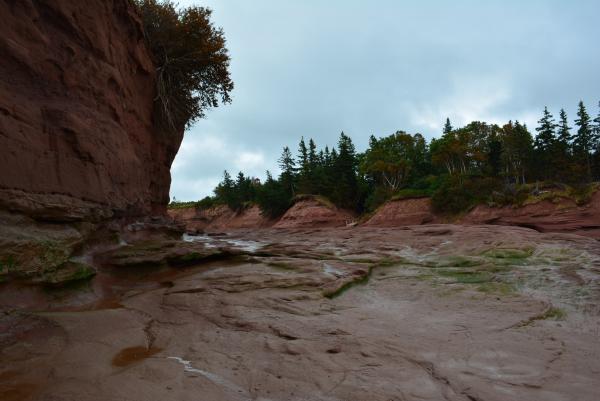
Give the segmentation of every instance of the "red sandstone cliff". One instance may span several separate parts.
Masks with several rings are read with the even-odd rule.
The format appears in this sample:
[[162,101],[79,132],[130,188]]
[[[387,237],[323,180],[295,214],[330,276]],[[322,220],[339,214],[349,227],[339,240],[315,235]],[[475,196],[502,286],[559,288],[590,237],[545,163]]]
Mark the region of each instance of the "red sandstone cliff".
[[218,231],[232,229],[241,229],[264,228],[272,226],[275,221],[262,216],[259,206],[254,205],[237,212],[232,210],[225,205],[220,205],[209,209],[199,210],[193,207],[177,209],[171,209],[167,212],[174,220],[185,225],[187,232]]
[[559,232],[572,233],[600,239],[600,191],[596,191],[586,205],[578,206],[572,199],[562,198],[554,202],[545,200],[520,207],[509,207],[493,208],[482,204],[476,207],[459,220],[462,224],[491,224],[527,227],[542,232]]
[[[464,215],[452,221],[457,224],[488,224],[518,226],[531,228],[541,232],[555,232],[572,233],[600,239],[600,190],[592,195],[590,202],[579,207],[573,200],[562,198],[555,202],[544,200],[519,207],[508,206],[502,207],[491,207],[484,205],[479,205]],[[369,226],[380,226],[385,227],[445,222],[449,219],[436,215],[431,209],[431,201],[427,198],[420,198],[416,199],[407,199],[389,202],[380,207],[364,225]]]
[[417,225],[435,222],[436,218],[431,210],[431,202],[429,198],[413,198],[388,202],[381,206],[364,224],[366,226],[379,226],[384,227],[408,225]]
[[183,133],[166,135],[153,127],[153,102],[155,90],[155,69],[145,45],[141,22],[130,0],[10,0],[0,2],[0,204],[0,283],[10,277],[25,278],[52,284],[89,276],[94,270],[82,262],[85,248],[101,240],[116,240],[119,235],[131,235],[144,227],[163,232],[164,225],[149,223],[121,227],[121,223],[145,216],[164,214],[169,199],[170,167],[179,147]]
[[1,1],[0,53],[0,208],[23,213],[36,219],[62,221],[85,219],[97,220],[114,216],[136,216],[163,212],[168,199],[171,164],[183,136],[168,136],[152,129],[152,116],[155,74],[150,55],[145,47],[140,21],[129,0],[84,1],[76,0]]
[[187,232],[222,231],[241,229],[268,228],[268,227],[289,229],[304,228],[315,228],[344,227],[355,222],[355,217],[352,213],[339,209],[318,197],[304,196],[304,198],[295,202],[293,206],[282,216],[278,219],[270,219],[262,215],[259,207],[254,205],[237,212],[224,205],[217,206],[209,209],[199,210],[193,207],[169,210],[168,214],[176,221],[186,226]]

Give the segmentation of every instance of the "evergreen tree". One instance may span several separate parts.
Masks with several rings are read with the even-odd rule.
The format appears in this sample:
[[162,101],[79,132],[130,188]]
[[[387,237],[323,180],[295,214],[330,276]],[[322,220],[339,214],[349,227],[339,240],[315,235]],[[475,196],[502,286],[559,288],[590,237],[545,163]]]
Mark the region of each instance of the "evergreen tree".
[[299,171],[300,175],[305,175],[308,169],[308,151],[303,137],[302,136],[299,144],[298,153]]
[[599,100],[598,106],[599,110],[598,112],[598,116],[593,120],[595,124],[594,127],[596,134],[596,136],[600,136],[600,102]]
[[308,163],[310,171],[314,170],[317,166],[319,159],[318,155],[316,151],[316,145],[312,138],[310,138],[309,142],[308,159]]
[[535,129],[538,133],[535,139],[535,149],[541,152],[549,152],[553,146],[555,141],[555,130],[558,125],[554,123],[554,119],[552,115],[548,110],[546,106],[544,109],[543,116],[538,122],[540,125]]
[[600,101],[598,104],[598,116],[593,120],[595,124],[594,127],[594,145],[595,151],[593,156],[594,168],[593,175],[596,180],[600,179]]
[[453,128],[450,122],[449,118],[447,118],[444,126],[443,133],[445,135],[450,134],[453,130]]
[[296,165],[291,153],[289,147],[285,146],[283,150],[282,154],[279,160],[279,166],[282,171],[279,180],[291,198],[295,195],[295,167]]
[[239,208],[240,204],[236,191],[236,183],[231,177],[227,170],[225,170],[223,176],[222,182],[218,184],[214,191],[217,198],[222,202],[228,205],[231,209],[236,210]]
[[257,195],[257,201],[261,210],[262,214],[270,218],[275,218],[281,216],[291,206],[291,198],[287,190],[283,186],[281,182],[273,179],[271,173],[267,170],[265,183],[260,188]]
[[571,142],[572,138],[570,131],[571,127],[568,126],[568,122],[567,115],[564,109],[561,109],[560,114],[560,120],[558,126],[557,136],[556,140],[559,145],[567,152]]
[[342,132],[338,142],[338,151],[334,159],[334,154],[332,151],[332,156],[333,170],[332,179],[335,184],[331,196],[334,203],[347,208],[355,208],[358,193],[357,189],[357,177],[356,173],[357,163],[355,149],[351,139]]
[[560,114],[560,119],[558,125],[555,150],[553,153],[553,163],[556,169],[554,169],[556,178],[561,181],[571,181],[571,146],[572,136],[570,132],[571,128],[568,124],[568,120],[567,115],[564,109],[561,109]]
[[543,117],[538,122],[540,125],[536,128],[537,134],[534,142],[535,158],[536,165],[539,178],[548,179],[554,175],[554,167],[553,158],[556,138],[555,137],[555,130],[557,126],[552,115],[548,110],[546,106],[543,112]]
[[318,173],[320,159],[316,149],[316,145],[312,138],[309,139],[308,154],[308,167],[307,171],[306,178],[308,182],[306,192],[308,193],[317,194],[320,186],[320,177]]
[[305,144],[304,137],[301,137],[298,150],[298,155],[297,159],[299,164],[298,171],[298,191],[301,193],[311,193],[311,188],[310,171],[308,156],[308,150]]
[[581,170],[585,171],[585,174],[588,181],[592,180],[591,161],[592,163],[591,154],[593,149],[594,141],[593,128],[592,130],[591,120],[582,101],[579,101],[578,110],[577,114],[578,118],[574,121],[579,128],[574,136],[573,143],[573,152],[579,164]]

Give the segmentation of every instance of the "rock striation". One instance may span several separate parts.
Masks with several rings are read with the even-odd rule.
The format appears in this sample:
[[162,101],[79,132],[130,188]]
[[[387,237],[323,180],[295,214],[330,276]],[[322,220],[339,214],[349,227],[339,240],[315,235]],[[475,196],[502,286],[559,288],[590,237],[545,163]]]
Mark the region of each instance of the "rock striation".
[[169,199],[170,167],[183,135],[168,135],[154,130],[152,122],[155,72],[150,55],[145,46],[141,23],[132,4],[126,0],[83,2],[76,0],[40,0],[33,1],[1,2],[0,7],[3,23],[0,27],[0,73],[4,78],[0,82],[0,207],[41,220],[63,221],[100,220],[114,217],[146,215],[163,212]]
[[189,233],[198,233],[206,231],[219,231],[233,229],[241,229],[264,228],[272,226],[275,221],[262,215],[260,209],[257,205],[252,205],[240,211],[235,211],[224,205],[220,205],[207,209],[197,209],[194,207],[168,210],[168,214],[177,222],[183,224]]
[[429,198],[412,198],[388,202],[381,206],[363,225],[374,226],[387,227],[407,225],[419,225],[434,222],[436,218],[431,210],[431,202]]
[[495,208],[480,204],[462,218],[459,222],[467,224],[490,224],[516,226],[520,226],[534,229],[540,232],[560,232],[571,233],[600,239],[600,191],[596,191],[592,196],[590,201],[584,205],[577,205],[572,199],[561,198],[554,202],[547,200],[519,207],[507,207]]
[[297,201],[274,225],[275,228],[313,228],[342,227],[354,224],[356,218],[351,212],[340,209],[326,202],[318,197],[310,197]]
[[145,45],[141,22],[131,0],[113,0],[86,2],[75,0],[0,1],[0,77],[0,211],[0,282],[11,276],[26,277],[54,282],[79,276],[88,271],[74,260],[86,247],[92,237],[97,241],[100,232],[108,230],[110,239],[116,240],[119,229],[139,219],[165,215],[169,199],[170,167],[180,145],[183,133],[168,134],[156,129],[153,123],[153,104],[156,74],[151,56]]

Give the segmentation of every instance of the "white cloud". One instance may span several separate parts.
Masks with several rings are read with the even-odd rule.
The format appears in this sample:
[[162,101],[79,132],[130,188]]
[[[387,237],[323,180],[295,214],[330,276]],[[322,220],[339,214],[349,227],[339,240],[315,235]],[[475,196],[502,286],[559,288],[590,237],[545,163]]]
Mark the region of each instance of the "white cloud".
[[177,197],[178,200],[196,200],[212,194],[215,186],[221,181],[224,170],[228,170],[233,177],[240,171],[249,176],[255,176],[262,179],[267,169],[273,170],[273,165],[268,163],[263,152],[249,149],[246,142],[232,140],[226,136],[213,134],[201,134],[193,130],[186,134],[180,150],[175,159],[171,170],[172,176],[171,195]]
[[422,127],[434,132],[441,132],[446,118],[450,118],[453,127],[463,126],[473,121],[484,121],[492,123],[502,124],[506,122],[505,116],[498,115],[497,111],[502,109],[502,105],[511,100],[511,83],[508,79],[499,77],[478,77],[469,76],[454,79],[451,92],[436,99],[424,100],[428,103],[408,105],[407,108],[411,124],[418,127]]
[[253,171],[264,168],[266,166],[264,153],[260,152],[243,151],[237,155],[237,159],[235,163],[236,167],[242,171]]

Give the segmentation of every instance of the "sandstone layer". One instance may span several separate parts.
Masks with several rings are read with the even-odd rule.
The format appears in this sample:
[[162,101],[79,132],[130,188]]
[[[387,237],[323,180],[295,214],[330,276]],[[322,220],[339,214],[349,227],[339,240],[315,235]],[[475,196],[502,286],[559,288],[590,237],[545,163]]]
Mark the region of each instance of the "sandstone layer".
[[560,198],[554,202],[547,200],[517,208],[513,207],[492,208],[484,205],[479,205],[462,218],[460,222],[468,224],[493,224],[529,227],[541,232],[568,232],[600,239],[600,191],[596,191],[587,204],[580,206],[570,199]]
[[[226,400],[461,401],[558,400],[587,401],[595,399],[600,378],[599,337],[600,255],[596,240],[569,234],[543,234],[523,227],[430,225],[388,229],[368,227],[314,230],[252,230],[227,237],[186,236],[185,250],[172,241],[130,244],[89,256],[93,263],[101,260],[96,278],[87,286],[69,290],[43,291],[11,284],[0,290],[0,399],[5,400],[101,401],[108,400]],[[233,258],[197,259],[192,265],[156,264],[192,251],[202,255],[217,255],[228,250],[238,255]],[[149,265],[130,259],[133,253],[153,262]]]
[[239,211],[234,211],[225,205],[221,205],[212,208],[199,210],[194,207],[168,210],[168,214],[176,221],[184,224],[188,232],[218,231],[234,229],[263,228],[273,225],[274,221],[262,215],[259,207],[255,205],[250,206]]
[[554,201],[546,200],[519,206],[492,207],[485,205],[479,205],[465,214],[457,218],[450,218],[435,214],[432,209],[430,199],[426,198],[405,199],[388,202],[379,208],[364,224],[368,226],[391,227],[408,225],[438,223],[451,221],[458,224],[488,224],[527,227],[542,232],[558,232],[571,233],[600,239],[600,191],[596,191],[585,205],[577,205],[572,199],[558,198]]
[[169,199],[170,167],[182,139],[182,135],[167,135],[154,129],[152,122],[155,70],[145,45],[140,21],[130,1],[122,0],[83,2],[78,0],[1,2],[0,9],[4,21],[0,27],[0,74],[4,77],[0,82],[0,207],[39,219],[56,221],[97,220],[117,216],[137,216],[163,212]]
[[387,202],[376,211],[373,216],[366,221],[363,225],[370,226],[391,227],[395,226],[416,225],[435,222],[436,218],[431,210],[431,202],[429,198],[412,198],[402,200]]
[[317,198],[308,198],[308,199],[297,201],[277,222],[274,226],[276,228],[305,228],[310,227],[314,228],[335,227],[342,227],[354,223],[355,217],[350,212],[340,209],[331,204],[327,204]]
[[131,232],[129,224],[138,219],[154,227],[165,213],[169,199],[170,167],[184,133],[167,134],[156,129],[153,120],[153,106],[156,71],[145,43],[140,19],[130,0],[89,1],[69,0],[40,0],[36,1],[6,1],[0,3],[0,14],[3,18],[0,30],[0,137],[0,282],[11,278],[56,283],[94,274],[94,269],[79,260],[84,249],[99,241],[119,242],[119,231]]

